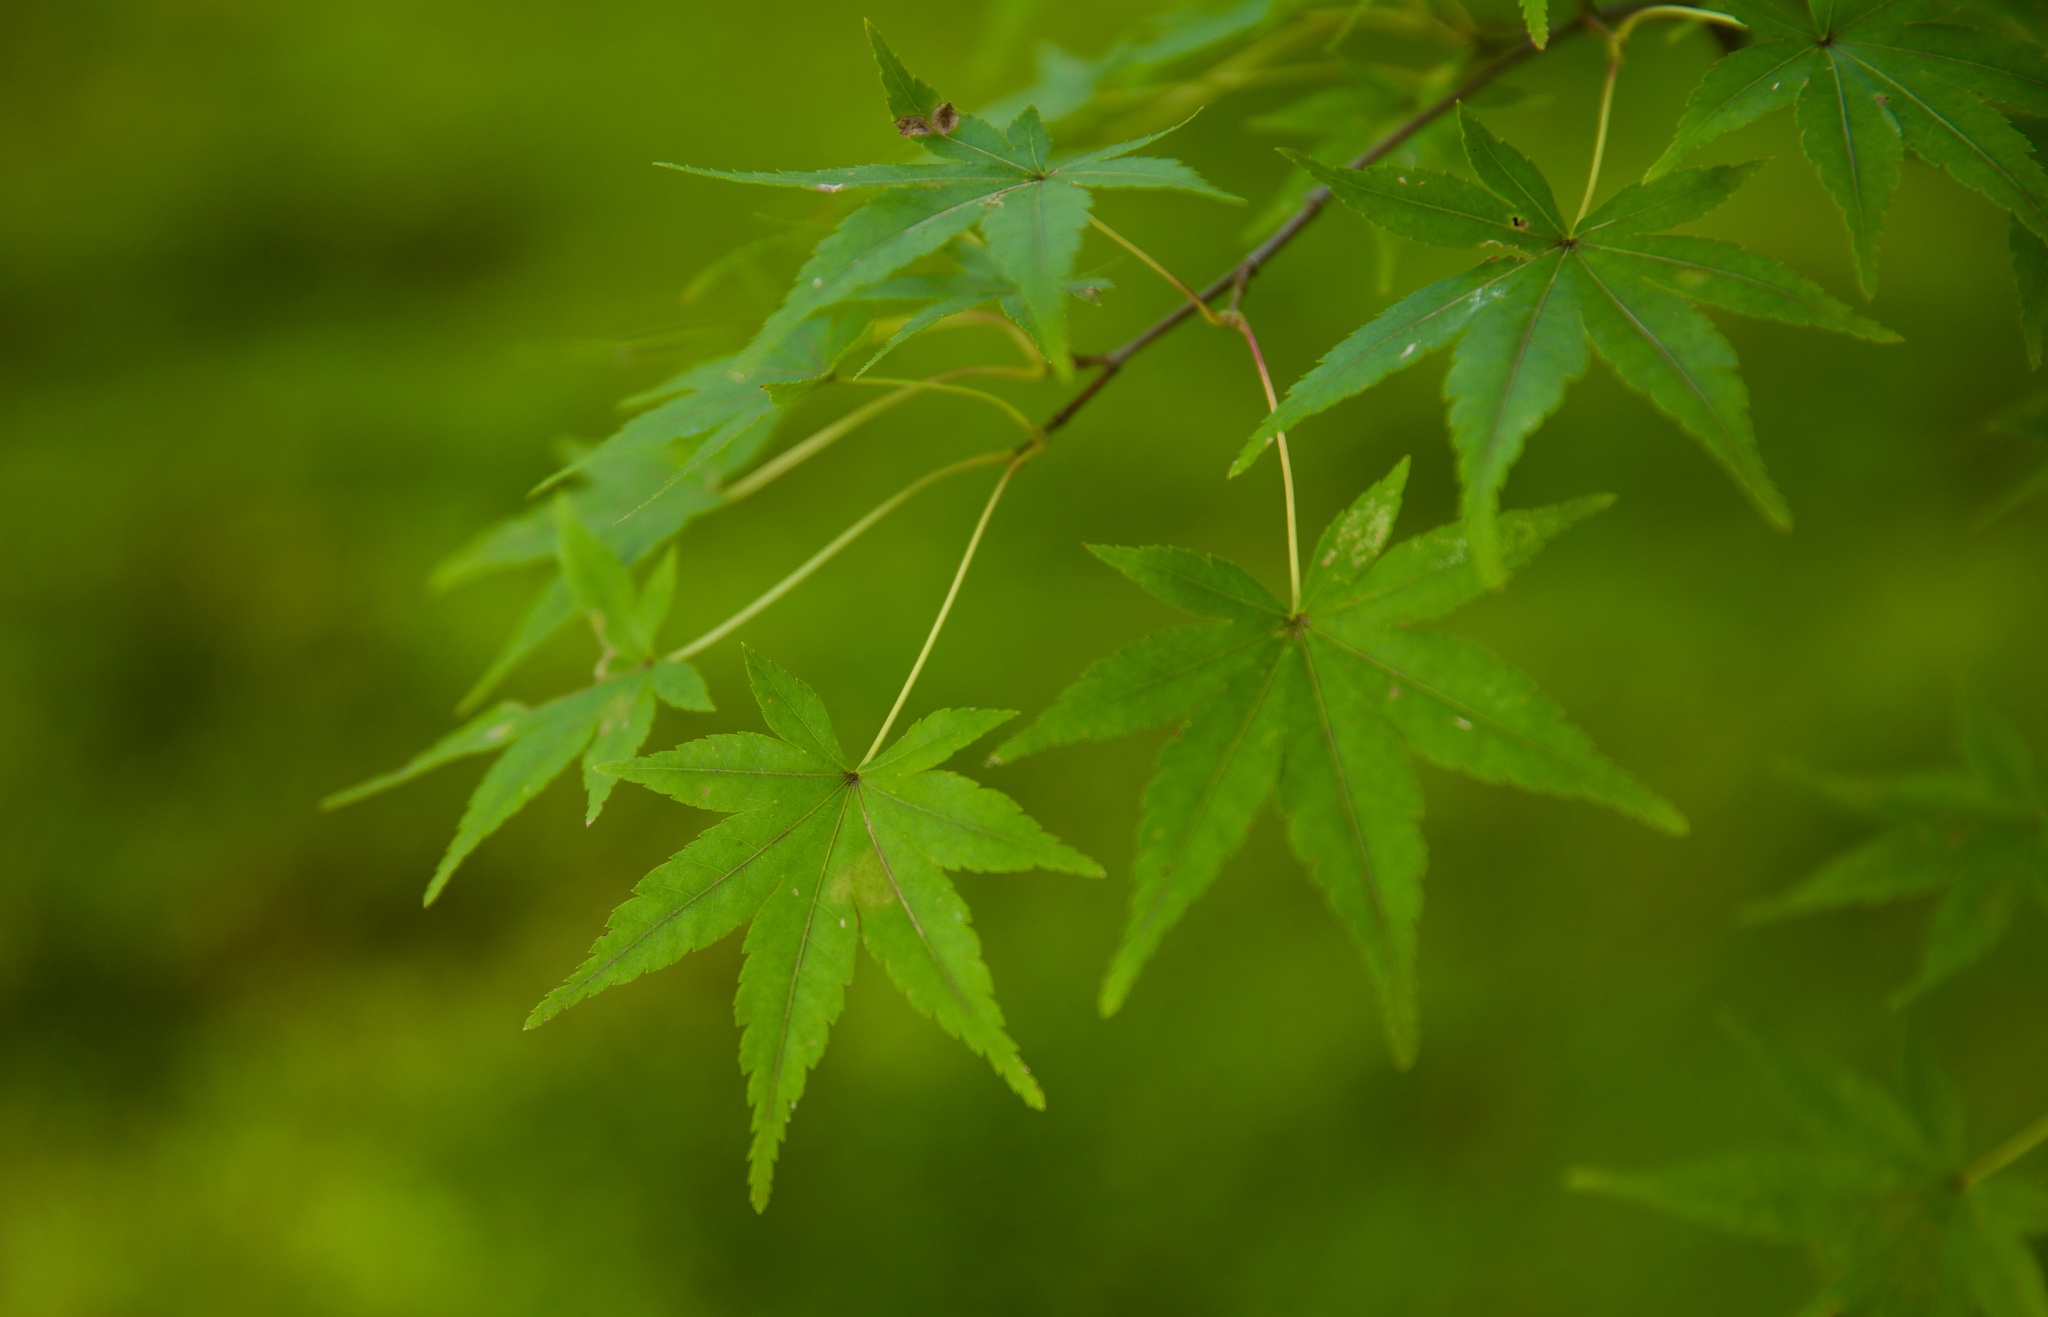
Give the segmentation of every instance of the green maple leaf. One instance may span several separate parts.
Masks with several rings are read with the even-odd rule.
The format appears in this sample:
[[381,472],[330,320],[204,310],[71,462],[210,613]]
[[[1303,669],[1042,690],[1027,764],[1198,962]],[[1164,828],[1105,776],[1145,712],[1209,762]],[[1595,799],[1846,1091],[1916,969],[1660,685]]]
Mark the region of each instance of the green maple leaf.
[[773,737],[749,733],[708,736],[663,753],[601,766],[601,771],[647,786],[695,807],[731,814],[640,881],[577,971],[538,1005],[527,1022],[532,1028],[591,995],[673,962],[751,922],[736,1005],[754,1120],[750,1179],[754,1206],[764,1209],[787,1122],[823,1049],[853,973],[856,943],[862,941],[913,1005],[986,1060],[1030,1106],[1043,1107],[1043,1096],[1006,1031],[967,911],[945,871],[1011,872],[1037,867],[1095,876],[1100,866],[1047,834],[1007,797],[936,766],[1014,715],[1008,711],[942,710],[923,719],[868,763],[855,765],[843,754],[818,695],[784,670],[749,650],[746,659],[753,692]]
[[1942,1075],[1917,1052],[1909,1052],[1903,1102],[1854,1071],[1751,1041],[1750,1049],[1804,1137],[1796,1143],[1742,1150],[1646,1174],[1575,1169],[1570,1187],[1630,1201],[1736,1234],[1811,1248],[1825,1274],[1825,1288],[1802,1312],[1958,1317],[1976,1311],[1991,1317],[2039,1317],[2048,1311],[2048,1295],[2027,1237],[2048,1232],[2048,1189],[2019,1177],[1994,1173],[2011,1157],[1965,1164],[1966,1133],[1959,1100]]
[[1520,0],[1520,5],[1531,42],[1539,50],[1546,48],[1549,35],[1548,0]]
[[2002,938],[2019,904],[2028,894],[2048,903],[2048,783],[2030,749],[2012,728],[1980,703],[1966,704],[1960,732],[1965,765],[1876,778],[1814,775],[1814,784],[1839,803],[1886,825],[1875,838],[1833,859],[1799,885],[1751,909],[1753,919],[1771,919],[1848,907],[1876,905],[1940,894],[1918,975],[1897,994],[1898,1003],[1913,999],[1981,959]]
[[1445,386],[1463,493],[1461,511],[1482,580],[1495,587],[1506,579],[1497,526],[1499,492],[1526,439],[1561,402],[1568,384],[1585,370],[1588,339],[1622,379],[1697,438],[1774,525],[1789,526],[1790,512],[1762,465],[1733,348],[1692,302],[1890,343],[1898,337],[1767,258],[1716,240],[1656,233],[1707,213],[1728,199],[1757,166],[1737,165],[1682,171],[1619,191],[1575,225],[1565,224],[1544,176],[1525,158],[1460,108],[1466,154],[1483,187],[1454,175],[1399,165],[1344,171],[1302,160],[1341,200],[1396,235],[1443,246],[1494,246],[1504,254],[1407,296],[1330,351],[1249,438],[1231,471],[1246,471],[1277,434],[1444,348],[1457,344]]
[[[1092,552],[1168,603],[1211,621],[1152,634],[1092,665],[1038,720],[997,749],[1001,761],[1073,741],[1105,739],[1168,723],[1181,723],[1144,795],[1129,924],[1101,991],[1101,1009],[1114,1013],[1167,930],[1216,877],[1270,794],[1276,793],[1293,848],[1358,943],[1378,993],[1389,1044],[1400,1065],[1411,1062],[1417,1044],[1415,954],[1425,856],[1421,793],[1410,755],[1492,782],[1601,803],[1673,834],[1687,827],[1677,810],[1601,755],[1529,678],[1470,641],[1413,625],[1439,617],[1483,593],[1462,527],[1443,526],[1385,550],[1407,476],[1406,460],[1330,525],[1317,547],[1296,614],[1235,565],[1179,548],[1092,548]],[[1504,558],[1518,564],[1575,521],[1606,505],[1596,499],[1502,517],[1499,532]]]
[[974,115],[958,115],[905,69],[871,26],[870,34],[898,128],[923,146],[928,158],[915,163],[887,163],[810,171],[750,172],[671,166],[691,173],[740,182],[832,192],[848,189],[877,189],[882,195],[850,215],[801,269],[795,288],[763,330],[772,336],[782,325],[800,323],[825,307],[850,299],[978,225],[991,259],[1013,288],[1018,319],[1059,375],[1070,376],[1065,298],[1095,189],[1172,189],[1234,201],[1177,160],[1132,155],[1161,133],[1074,156],[1058,156],[1038,111],[1027,104],[1003,130]]
[[482,754],[499,754],[470,799],[457,829],[425,892],[431,904],[470,853],[581,756],[587,801],[586,823],[595,822],[616,781],[595,768],[635,753],[649,733],[658,702],[697,712],[714,707],[696,669],[687,663],[656,657],[655,640],[673,602],[676,573],[673,553],[654,568],[637,590],[619,558],[585,526],[570,500],[558,497],[553,510],[563,590],[573,611],[581,611],[590,622],[603,651],[595,684],[533,708],[509,700],[479,715],[397,769],[327,797],[322,808],[335,809],[405,783],[455,760]]
[[2048,55],[2013,33],[1998,35],[1935,19],[1959,16],[1961,7],[1919,0],[1733,0],[1728,9],[1747,23],[1758,41],[1719,60],[1693,92],[1671,145],[1649,173],[1654,179],[1708,142],[1777,108],[1794,107],[1805,153],[1845,217],[1865,295],[1876,288],[1878,239],[1907,148],[2003,207],[2036,242],[2048,237],[2048,181],[2027,140],[1992,104],[2039,116],[2048,113]]

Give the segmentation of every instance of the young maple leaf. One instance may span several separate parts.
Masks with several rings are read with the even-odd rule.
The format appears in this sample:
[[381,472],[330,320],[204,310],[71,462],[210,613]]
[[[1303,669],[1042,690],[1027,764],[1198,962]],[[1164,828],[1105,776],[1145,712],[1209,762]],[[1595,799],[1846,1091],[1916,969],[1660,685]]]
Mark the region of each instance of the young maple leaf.
[[2031,115],[2048,115],[2048,56],[2013,30],[1996,35],[1936,19],[1962,17],[1962,6],[1928,0],[1733,0],[1727,7],[1759,40],[1717,61],[1693,92],[1670,147],[1648,173],[1653,180],[1704,144],[1771,111],[1794,105],[1804,151],[1844,215],[1865,295],[1876,291],[1878,234],[1898,181],[1906,147],[2008,211],[2033,248],[2048,237],[2048,179],[2025,137],[1987,101]]
[[[1166,723],[1181,723],[1144,795],[1129,923],[1100,993],[1101,1010],[1115,1012],[1167,930],[1214,879],[1275,787],[1293,848],[1359,945],[1378,992],[1386,1034],[1398,1064],[1411,1063],[1417,1042],[1415,959],[1425,863],[1421,792],[1409,755],[1492,782],[1601,803],[1675,835],[1687,827],[1678,811],[1605,757],[1528,678],[1473,642],[1412,625],[1440,617],[1484,592],[1460,526],[1444,526],[1382,551],[1400,506],[1408,468],[1406,459],[1330,524],[1317,546],[1296,614],[1236,565],[1183,549],[1091,547],[1092,552],[1170,604],[1213,621],[1154,633],[1091,665],[1036,722],[997,748],[998,761],[1073,741],[1106,739]],[[1518,564],[1607,500],[1590,500],[1503,516],[1499,531],[1503,560]]]
[[1810,1245],[1825,1274],[1825,1288],[1801,1313],[1936,1317],[2035,1317],[2048,1312],[2048,1293],[2027,1237],[2048,1233],[2048,1190],[2026,1179],[1995,1173],[2032,1144],[2019,1140],[1974,1163],[1965,1162],[1966,1134],[1960,1101],[1945,1079],[1918,1051],[1908,1052],[1904,1103],[1858,1074],[1815,1058],[1786,1053],[1751,1039],[1750,1050],[1805,1138],[1798,1144],[1753,1148],[1645,1174],[1578,1168],[1567,1180],[1571,1188],[1634,1202],[1723,1230],[1772,1242]]
[[1505,254],[1407,296],[1337,346],[1299,381],[1244,445],[1231,474],[1244,472],[1278,434],[1446,346],[1457,345],[1445,388],[1463,492],[1461,511],[1480,577],[1490,587],[1505,582],[1505,565],[1497,527],[1499,492],[1526,439],[1561,402],[1567,385],[1585,370],[1588,338],[1624,381],[1698,438],[1772,523],[1789,526],[1790,514],[1760,460],[1733,348],[1692,302],[1888,342],[1898,337],[1765,257],[1707,238],[1656,235],[1656,231],[1703,216],[1729,198],[1757,167],[1751,164],[1682,171],[1623,189],[1576,224],[1567,226],[1540,171],[1460,107],[1466,154],[1483,186],[1433,170],[1392,166],[1343,171],[1301,160],[1339,199],[1395,234],[1440,246],[1498,246]]
[[595,993],[673,963],[751,921],[736,1005],[753,1119],[750,1184],[755,1208],[766,1208],[780,1142],[852,979],[856,943],[862,940],[914,1006],[986,1059],[1029,1106],[1043,1107],[1043,1095],[1006,1032],[965,906],[944,871],[1011,872],[1037,867],[1099,877],[1100,866],[1045,832],[1006,796],[936,766],[1015,715],[1008,711],[942,710],[924,718],[867,764],[854,765],[840,748],[823,704],[810,687],[750,650],[745,656],[752,690],[773,737],[747,733],[708,736],[663,753],[600,766],[600,771],[644,785],[692,806],[731,814],[641,880],[577,970],[535,1008],[526,1025],[533,1028]]
[[2048,904],[2048,784],[2028,746],[2008,724],[1977,702],[1968,703],[1959,727],[1965,767],[1933,769],[1872,780],[1815,774],[1815,784],[1838,803],[1885,822],[1884,832],[1831,861],[1803,882],[1750,910],[1752,919],[1772,919],[1847,907],[1876,905],[1942,893],[1931,924],[1920,971],[1897,995],[1898,1004],[1913,999],[1978,961],[2002,938],[2020,901],[2029,895]]
[[534,708],[509,700],[468,722],[396,770],[327,797],[321,807],[335,809],[402,784],[459,758],[502,751],[470,798],[457,830],[424,893],[431,905],[461,862],[581,755],[587,800],[586,823],[595,822],[616,781],[595,767],[636,753],[650,731],[658,701],[685,710],[708,711],[714,707],[698,672],[688,663],[656,657],[655,640],[673,602],[676,568],[671,552],[636,591],[624,565],[584,524],[568,499],[558,497],[553,508],[564,594],[589,619],[603,649],[595,684]]
[[990,258],[1014,288],[1019,321],[1057,373],[1070,377],[1065,298],[1095,189],[1173,189],[1234,201],[1177,160],[1131,155],[1164,132],[1070,157],[1058,157],[1038,110],[1028,105],[1001,131],[980,117],[958,114],[904,68],[871,25],[869,32],[899,130],[918,141],[930,158],[916,163],[887,163],[810,171],[736,172],[677,165],[686,172],[733,181],[832,192],[848,189],[880,189],[882,196],[851,214],[814,252],[785,303],[771,316],[763,334],[806,320],[822,307],[846,301],[979,224]]

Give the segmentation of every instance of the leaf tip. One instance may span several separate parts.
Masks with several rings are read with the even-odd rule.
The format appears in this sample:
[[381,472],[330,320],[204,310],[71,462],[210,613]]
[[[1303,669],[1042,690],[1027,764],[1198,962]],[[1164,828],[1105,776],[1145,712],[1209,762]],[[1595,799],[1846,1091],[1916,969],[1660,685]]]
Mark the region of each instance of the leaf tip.
[[1227,472],[1227,478],[1234,479],[1252,467],[1264,452],[1273,442],[1273,435],[1260,433],[1253,436],[1241,449]]

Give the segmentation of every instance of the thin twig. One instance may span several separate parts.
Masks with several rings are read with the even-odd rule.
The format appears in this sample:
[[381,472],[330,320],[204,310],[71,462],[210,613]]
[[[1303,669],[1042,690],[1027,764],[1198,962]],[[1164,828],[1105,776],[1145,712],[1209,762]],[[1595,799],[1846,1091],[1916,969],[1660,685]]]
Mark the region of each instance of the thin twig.
[[[1310,191],[1294,214],[1222,276],[1113,351],[1086,360],[1099,371],[1040,427],[1031,427],[1032,437],[1016,449],[980,455],[927,474],[863,517],[786,578],[728,620],[669,656],[684,660],[716,643],[795,587],[877,521],[928,486],[959,472],[1000,461],[1008,462],[979,519],[925,644],[863,764],[874,758],[898,718],[940,634],[996,506],[1016,470],[1043,448],[1047,436],[1068,424],[1120,372],[1124,364],[1199,311],[1207,318],[1216,318],[1208,304],[1228,291],[1240,298],[1247,283],[1323,211],[1332,195],[1325,186]],[[1347,168],[1361,169],[1382,159],[1470,95],[1487,86],[1537,52],[1537,47],[1526,39],[1488,62],[1456,89],[1404,121],[1348,163]],[[1299,573],[1291,472],[1283,439],[1280,444],[1289,517],[1290,568],[1297,608],[1299,597]],[[1254,338],[1237,320],[1253,350],[1271,405],[1277,401]],[[1627,4],[1601,14],[1602,19],[1624,18],[1646,6]],[[842,429],[821,443],[805,440],[803,459],[846,432]],[[915,383],[920,391],[937,387],[929,380],[896,385],[907,398],[906,384]],[[1570,35],[1578,26],[1573,22],[1552,33],[1553,40]],[[795,464],[777,462],[769,480]],[[876,402],[891,404],[902,399],[894,393]],[[746,493],[766,482],[748,479]]]
[[[1538,52],[1534,44],[1525,39],[1483,66],[1457,88],[1403,122],[1349,162],[1346,168],[1361,169],[1384,158],[1463,100],[1487,86]],[[1049,434],[1065,426],[1120,372],[1125,363],[1195,314],[1193,304],[1182,303],[1116,349],[1093,359],[1100,371],[1043,423],[1042,432]],[[1332,195],[1325,186],[1310,191],[1294,214],[1225,273],[1194,295],[1204,306],[1251,279],[1321,213]],[[1622,19],[1644,6],[1622,5],[1602,13],[1606,20]],[[1552,31],[1552,45],[1579,30],[1576,20]]]

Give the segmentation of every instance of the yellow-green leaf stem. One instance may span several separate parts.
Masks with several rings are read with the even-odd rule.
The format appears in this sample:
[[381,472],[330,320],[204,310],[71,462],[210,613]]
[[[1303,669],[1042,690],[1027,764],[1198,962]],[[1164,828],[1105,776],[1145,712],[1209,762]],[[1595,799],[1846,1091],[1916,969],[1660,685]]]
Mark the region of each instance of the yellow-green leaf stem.
[[1040,449],[1035,441],[1015,452],[996,483],[971,534],[948,590],[922,647],[890,711],[861,762],[864,767],[879,752],[923,670],[948,617],[997,505],[1018,468]]
[[[1290,582],[1290,612],[1299,612],[1301,600],[1301,577],[1295,493],[1289,453],[1285,433],[1275,432],[1275,443],[1282,475]],[[1249,324],[1240,311],[1233,309],[1229,314],[1231,323],[1244,337],[1256,368],[1269,407],[1269,415],[1278,409],[1279,400],[1257,339]]]
[[[1279,399],[1256,336],[1238,306],[1244,288],[1234,288],[1230,309],[1222,313],[1215,312],[1205,300],[1149,253],[1091,215],[1090,224],[1130,252],[1185,297],[1196,313],[1211,325],[1232,329],[1244,338],[1257,371],[1268,406],[1269,416],[1278,409]],[[1290,608],[1300,610],[1301,579],[1295,493],[1285,433],[1275,434],[1282,474],[1290,577]]]
[[1002,375],[1014,378],[1036,378],[1018,368],[1002,367],[982,367],[947,373],[924,380],[906,380],[883,377],[867,377],[846,383],[879,387],[913,387],[927,391],[969,398],[997,409],[1028,435],[1036,432],[1037,426],[1022,411],[1005,399],[986,391],[948,382],[948,378],[957,378],[969,372],[983,376]]
[[1675,5],[1657,5],[1632,12],[1611,30],[1603,30],[1609,55],[1602,88],[1594,148],[1586,187],[1574,226],[1583,221],[1592,208],[1602,170],[1611,121],[1614,92],[1627,40],[1642,23],[1656,19],[1675,19],[1711,23],[1746,31],[1746,25],[1732,16],[1711,10]]
[[1092,215],[1089,220],[1092,226],[1128,251],[1185,297],[1197,313],[1209,324],[1219,326],[1224,324],[1223,319],[1196,293],[1159,261],[1138,245]]
[[788,575],[729,618],[669,655],[669,661],[682,661],[709,648],[779,600],[889,514],[927,488],[953,476],[1012,459],[1011,449],[990,451],[937,469],[914,481],[864,515]]
[[1029,430],[1031,422],[1011,404],[993,394],[950,382],[965,378],[1039,379],[1044,371],[1022,367],[983,366],[959,368],[916,380],[869,377],[839,381],[847,384],[889,387],[892,392],[843,415],[756,468],[724,490],[723,501],[728,505],[745,499],[854,431],[901,404],[925,393],[943,393],[972,398],[994,406]]

